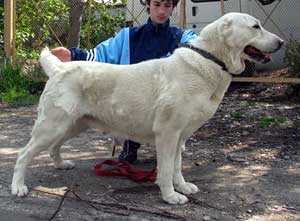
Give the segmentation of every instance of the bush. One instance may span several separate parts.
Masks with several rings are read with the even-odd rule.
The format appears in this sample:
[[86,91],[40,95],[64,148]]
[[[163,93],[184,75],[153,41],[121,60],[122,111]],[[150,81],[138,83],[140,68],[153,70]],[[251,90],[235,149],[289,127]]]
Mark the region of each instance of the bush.
[[28,84],[28,79],[27,81],[26,77],[21,75],[21,69],[19,66],[13,67],[9,62],[5,61],[4,61],[1,68],[0,77],[0,92],[3,93],[13,88],[17,91],[22,90],[20,89],[25,89],[27,84]]
[[290,40],[287,45],[286,47],[284,61],[287,66],[294,76],[297,75],[297,77],[300,76],[300,42],[296,40]]
[[[289,71],[293,77],[300,77],[300,42],[292,39],[292,40],[289,41],[286,47],[284,59],[284,61],[287,66],[289,70]],[[298,84],[296,85],[291,85],[287,88],[286,93],[286,95],[290,98],[299,98],[300,96],[300,85]]]
[[102,3],[98,3],[92,0],[88,0],[85,5],[85,9],[83,13],[83,19],[81,27],[81,38],[80,36],[81,47],[88,49],[93,48],[99,43],[105,40],[114,35],[117,30],[122,26],[124,26],[125,22],[125,15],[121,9],[113,11],[108,5]]
[[0,72],[0,101],[3,102],[16,106],[33,104],[37,102],[38,98],[37,94],[32,95],[29,91],[31,84],[32,86],[35,82],[36,81],[30,79],[26,76],[22,74],[21,68],[18,66],[14,67],[8,62],[4,61],[1,65]]
[[35,1],[29,0],[31,1],[21,1],[16,4],[16,14],[17,18],[16,25],[16,53],[18,59],[27,59],[31,58],[36,59],[38,54],[37,51],[51,34],[49,27],[56,27],[53,23],[58,20],[63,21],[68,21],[68,8],[64,2],[60,0],[47,0]]

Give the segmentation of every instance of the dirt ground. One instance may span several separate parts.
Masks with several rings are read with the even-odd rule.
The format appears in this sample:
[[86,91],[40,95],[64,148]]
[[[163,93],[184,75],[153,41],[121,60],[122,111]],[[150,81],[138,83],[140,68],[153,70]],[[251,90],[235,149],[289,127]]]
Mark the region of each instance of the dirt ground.
[[[18,150],[28,142],[32,126],[36,117],[36,106],[13,108],[2,106],[0,112],[0,220],[28,221],[35,220],[119,220],[201,220],[208,221],[212,220],[229,221],[235,220],[252,221],[300,221],[300,101],[289,101],[282,96],[284,85],[251,85],[227,94],[216,115],[193,135],[187,142],[187,149],[183,156],[183,172],[187,180],[196,184],[200,190],[197,194],[190,196],[190,202],[184,205],[169,205],[163,202],[160,196],[158,187],[152,183],[139,184],[124,178],[95,176],[93,169],[94,163],[111,158],[111,139],[107,136],[101,136],[95,131],[91,130],[65,143],[62,149],[65,158],[76,160],[76,168],[69,171],[55,170],[47,152],[44,152],[31,163],[27,173],[26,182],[31,190],[29,195],[24,198],[10,196],[10,183]],[[139,161],[135,166],[150,169],[155,165],[155,153],[153,147],[143,146],[139,152]]]

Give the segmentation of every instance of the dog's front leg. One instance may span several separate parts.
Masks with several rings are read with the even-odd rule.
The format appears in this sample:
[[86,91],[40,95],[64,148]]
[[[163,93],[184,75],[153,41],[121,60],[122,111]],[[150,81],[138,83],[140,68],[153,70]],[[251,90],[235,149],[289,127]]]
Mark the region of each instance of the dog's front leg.
[[20,150],[17,161],[15,166],[14,171],[11,187],[11,191],[13,195],[22,196],[24,196],[28,194],[28,188],[25,184],[24,181],[25,177],[25,173],[28,165],[31,161],[35,155],[36,155],[40,152],[45,149],[43,146],[37,144],[39,143],[35,137],[32,137],[29,142],[24,148]]
[[157,168],[158,170],[156,183],[159,185],[161,192],[163,200],[171,204],[183,204],[188,201],[187,197],[177,192],[175,192],[174,188],[173,183],[174,163],[176,155],[178,142],[180,136],[180,132],[169,131],[165,130],[156,135],[156,140],[157,162]]
[[175,158],[174,167],[174,172],[173,179],[174,185],[176,190],[182,193],[187,195],[195,193],[199,191],[198,187],[192,183],[186,182],[182,174],[182,152],[184,144],[184,140],[181,140],[178,144],[177,150]]

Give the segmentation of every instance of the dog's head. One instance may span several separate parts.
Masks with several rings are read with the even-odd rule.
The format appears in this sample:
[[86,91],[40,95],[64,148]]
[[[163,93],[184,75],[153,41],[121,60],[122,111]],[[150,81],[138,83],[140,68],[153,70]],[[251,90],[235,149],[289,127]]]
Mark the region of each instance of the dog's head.
[[228,13],[206,27],[201,31],[200,36],[204,41],[208,41],[213,46],[213,50],[211,52],[225,63],[230,73],[239,74],[245,69],[245,60],[248,60],[261,63],[268,63],[271,59],[271,54],[280,49],[283,44],[283,40],[276,35],[265,30],[261,25],[260,21],[250,15],[242,13]]

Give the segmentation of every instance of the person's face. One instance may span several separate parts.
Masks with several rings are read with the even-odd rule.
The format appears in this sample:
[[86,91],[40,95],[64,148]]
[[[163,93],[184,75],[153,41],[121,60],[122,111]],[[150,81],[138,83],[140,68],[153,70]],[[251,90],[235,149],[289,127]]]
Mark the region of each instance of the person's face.
[[149,5],[148,6],[151,20],[155,23],[158,24],[162,24],[166,22],[171,15],[174,8],[173,5],[172,1],[165,0],[151,0]]

